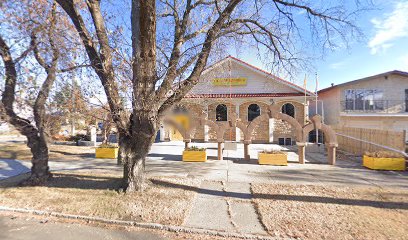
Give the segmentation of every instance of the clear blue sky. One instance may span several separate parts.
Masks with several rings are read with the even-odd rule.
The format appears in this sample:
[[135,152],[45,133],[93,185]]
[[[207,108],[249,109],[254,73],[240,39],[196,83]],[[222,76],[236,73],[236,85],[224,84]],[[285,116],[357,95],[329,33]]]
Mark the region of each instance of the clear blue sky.
[[[408,0],[382,0],[374,1],[376,10],[372,10],[362,13],[357,24],[362,30],[365,36],[363,40],[351,44],[349,49],[339,49],[333,52],[327,52],[323,59],[314,62],[314,65],[317,70],[319,77],[319,89],[329,87],[331,83],[337,84],[393,70],[408,71]],[[308,74],[307,89],[314,91],[315,87],[315,72],[305,72],[297,75],[294,80],[296,84],[303,85],[304,74]],[[241,53],[238,57],[245,61],[267,70],[269,69],[252,53]]]

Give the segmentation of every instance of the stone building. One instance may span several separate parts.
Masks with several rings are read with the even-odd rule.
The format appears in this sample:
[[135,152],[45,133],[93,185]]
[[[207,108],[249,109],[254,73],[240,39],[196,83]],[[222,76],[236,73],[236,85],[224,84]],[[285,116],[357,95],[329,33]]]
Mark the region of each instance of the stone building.
[[[199,82],[186,96],[174,110],[177,113],[181,113],[178,118],[187,128],[189,124],[187,117],[183,118],[182,113],[187,113],[192,115],[203,116],[218,123],[229,120],[232,113],[235,113],[237,117],[247,124],[261,114],[272,103],[278,104],[282,112],[292,116],[303,125],[307,119],[308,108],[305,104],[305,89],[288,81],[284,80],[265,71],[249,64],[241,60],[230,56],[207,68],[202,74]],[[262,122],[255,130],[252,143],[277,143],[283,145],[291,145],[295,143],[294,131],[288,123],[271,118]],[[213,142],[216,140],[215,131],[206,125],[196,130],[192,140],[198,142]],[[182,140],[181,134],[175,129],[170,126],[165,125],[161,129],[159,138],[163,141]],[[243,134],[240,129],[236,128],[225,132],[224,139],[228,141],[234,141],[238,142],[243,141]],[[312,92],[306,91],[306,101],[312,100],[315,96]]]

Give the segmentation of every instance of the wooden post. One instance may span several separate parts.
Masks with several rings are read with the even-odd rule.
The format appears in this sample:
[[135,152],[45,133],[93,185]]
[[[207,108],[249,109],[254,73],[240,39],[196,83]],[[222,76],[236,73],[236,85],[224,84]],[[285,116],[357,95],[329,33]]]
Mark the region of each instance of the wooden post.
[[223,160],[222,149],[222,142],[218,142],[218,160]]
[[305,149],[306,143],[302,142],[296,142],[296,144],[298,147],[298,153],[299,163],[301,164],[305,164]]

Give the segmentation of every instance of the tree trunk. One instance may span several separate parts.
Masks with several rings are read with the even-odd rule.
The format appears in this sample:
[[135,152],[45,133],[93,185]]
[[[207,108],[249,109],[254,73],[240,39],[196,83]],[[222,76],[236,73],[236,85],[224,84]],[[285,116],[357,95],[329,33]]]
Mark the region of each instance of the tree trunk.
[[30,148],[32,155],[32,164],[31,173],[30,177],[21,183],[23,185],[28,185],[32,186],[44,184],[52,175],[49,170],[48,162],[49,158],[49,153],[48,149],[47,140],[43,133],[41,133],[35,136],[27,136],[28,141],[26,145]]
[[157,112],[146,114],[146,111],[133,116],[132,135],[125,137],[119,134],[119,141],[121,160],[124,166],[123,178],[124,182],[124,187],[126,192],[143,191],[144,174],[146,158],[155,139],[158,127],[157,124]]

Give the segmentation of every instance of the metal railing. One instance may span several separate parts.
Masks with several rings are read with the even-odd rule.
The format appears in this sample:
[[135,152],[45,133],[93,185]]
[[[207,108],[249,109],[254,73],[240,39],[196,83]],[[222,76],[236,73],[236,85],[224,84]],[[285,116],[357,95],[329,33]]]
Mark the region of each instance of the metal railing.
[[349,112],[358,113],[358,112],[365,113],[408,113],[408,101],[402,100],[346,100],[340,102],[341,106],[341,112],[345,112],[345,113]]

